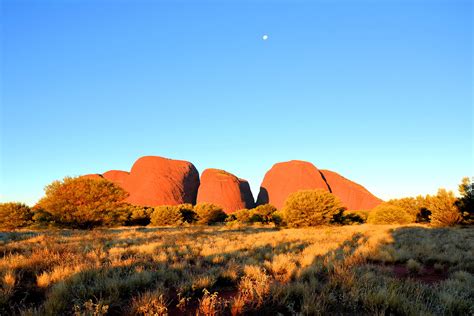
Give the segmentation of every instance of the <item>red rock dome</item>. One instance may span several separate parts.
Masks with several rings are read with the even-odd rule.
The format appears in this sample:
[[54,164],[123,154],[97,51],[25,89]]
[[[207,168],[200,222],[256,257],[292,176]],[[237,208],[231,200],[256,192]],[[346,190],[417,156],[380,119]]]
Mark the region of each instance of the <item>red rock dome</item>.
[[202,175],[197,197],[197,203],[212,203],[221,206],[226,213],[231,213],[237,210],[245,208],[254,208],[254,203],[253,196],[251,192],[250,187],[247,181],[239,178],[234,175],[223,170],[215,169],[205,169]]
[[126,187],[126,183],[129,177],[129,172],[118,170],[111,170],[102,174],[103,177],[108,180],[118,185],[127,191]]
[[259,205],[269,203],[273,205],[279,209],[283,207],[285,201],[289,194],[300,190],[309,189],[320,189],[329,190],[328,186],[322,177],[320,172],[313,164],[304,161],[292,160],[292,161],[277,163],[267,172],[261,185],[260,192],[258,196],[257,203]]
[[322,173],[332,193],[339,197],[345,207],[350,210],[364,210],[371,209],[383,202],[362,186],[354,182],[347,179],[335,172],[327,170],[321,170]]
[[184,203],[195,203],[197,192],[199,185],[199,173],[193,164],[187,161],[175,160],[154,156],[146,156],[140,158],[135,162],[125,183],[125,188],[131,195],[126,199],[131,204],[147,206],[168,205],[174,205]]

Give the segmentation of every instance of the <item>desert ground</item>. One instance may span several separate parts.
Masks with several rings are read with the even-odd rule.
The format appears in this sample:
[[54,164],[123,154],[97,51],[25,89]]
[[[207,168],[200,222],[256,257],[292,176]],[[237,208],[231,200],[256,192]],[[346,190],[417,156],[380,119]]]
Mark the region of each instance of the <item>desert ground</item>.
[[21,230],[0,233],[0,315],[278,315],[360,314],[381,315],[474,315],[474,228],[434,228],[417,224],[404,226],[363,224],[348,226],[327,226],[311,228],[285,229],[268,226],[234,226],[145,227],[103,228],[90,231],[56,229],[43,231]]

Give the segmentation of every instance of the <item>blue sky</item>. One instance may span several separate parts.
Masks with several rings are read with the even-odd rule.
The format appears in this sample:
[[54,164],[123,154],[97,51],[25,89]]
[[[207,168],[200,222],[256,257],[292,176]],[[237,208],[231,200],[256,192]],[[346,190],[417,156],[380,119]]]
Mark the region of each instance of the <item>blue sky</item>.
[[1,200],[34,203],[43,193],[44,185],[65,176],[119,169],[128,170],[137,158],[144,155],[156,155],[192,161],[200,171],[210,167],[225,169],[249,180],[255,196],[265,173],[274,163],[293,159],[308,160],[321,169],[330,169],[362,184],[382,199],[432,193],[440,187],[455,189],[463,176],[474,176],[473,157],[472,33],[473,6],[471,1],[389,1],[114,1],[108,0],[86,1],[72,0],[42,1],[3,0],[1,16]]

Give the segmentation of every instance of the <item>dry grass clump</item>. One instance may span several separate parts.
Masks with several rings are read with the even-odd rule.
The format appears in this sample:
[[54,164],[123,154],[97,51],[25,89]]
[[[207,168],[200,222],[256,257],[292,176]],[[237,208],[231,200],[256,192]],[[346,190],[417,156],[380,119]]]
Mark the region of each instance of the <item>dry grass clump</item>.
[[112,228],[89,231],[59,230],[37,232],[29,231],[0,234],[0,314],[47,315],[195,315],[286,314],[409,314],[452,315],[471,314],[474,310],[474,228],[430,228],[426,226],[366,225],[353,226],[333,226],[297,229],[280,229],[269,227],[186,227]]

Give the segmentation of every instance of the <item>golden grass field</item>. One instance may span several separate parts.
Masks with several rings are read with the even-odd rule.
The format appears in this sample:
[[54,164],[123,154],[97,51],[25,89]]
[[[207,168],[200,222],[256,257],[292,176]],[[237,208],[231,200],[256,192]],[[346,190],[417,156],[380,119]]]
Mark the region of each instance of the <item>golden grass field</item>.
[[474,315],[474,228],[431,228],[421,225],[399,226],[365,225],[301,229],[281,229],[263,226],[237,227],[220,226],[212,227],[136,227],[101,229],[91,231],[65,230],[0,232],[0,315],[239,315],[243,314],[278,315],[360,314],[381,315]]

